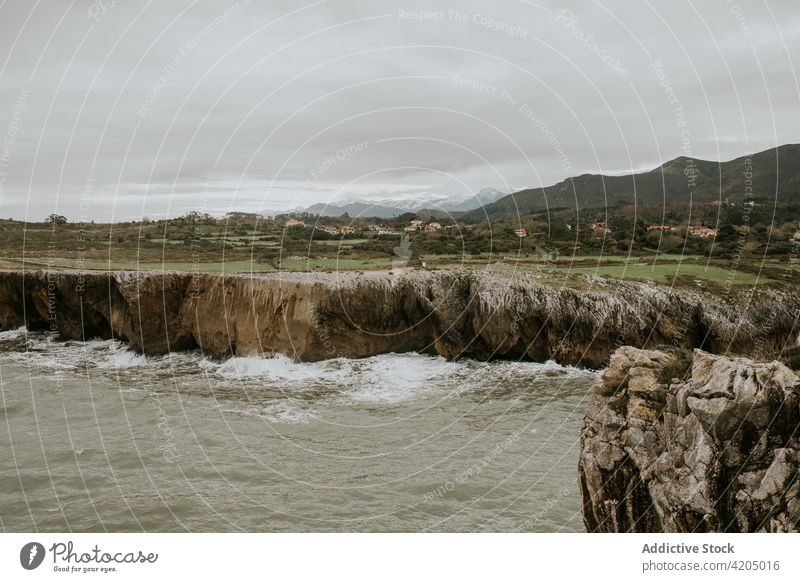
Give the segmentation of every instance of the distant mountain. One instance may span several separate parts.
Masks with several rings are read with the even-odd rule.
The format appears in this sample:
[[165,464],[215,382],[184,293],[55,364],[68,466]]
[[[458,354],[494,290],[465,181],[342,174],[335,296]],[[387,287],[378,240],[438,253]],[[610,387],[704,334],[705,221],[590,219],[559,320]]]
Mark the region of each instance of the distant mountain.
[[745,197],[746,180],[752,179],[752,192],[755,197],[775,198],[776,193],[781,201],[800,200],[800,144],[791,144],[725,162],[714,162],[685,157],[679,157],[645,173],[615,176],[587,174],[567,179],[552,186],[528,189],[513,193],[483,207],[468,212],[462,216],[462,220],[475,222],[487,219],[496,220],[548,209],[573,207],[579,209],[610,207],[626,203],[649,204],[703,202],[728,199],[733,202],[742,202]]
[[429,215],[445,216],[449,213],[461,213],[475,209],[494,202],[504,197],[505,193],[493,188],[484,188],[476,194],[465,196],[427,196],[414,199],[390,199],[373,202],[365,200],[342,201],[335,204],[318,203],[303,209],[297,209],[292,212],[305,212],[330,217],[337,217],[346,213],[351,217],[392,218],[407,212],[424,212]]
[[351,202],[344,202],[337,205],[320,203],[308,207],[294,212],[305,212],[321,216],[330,217],[339,217],[346,213],[352,218],[394,218],[408,211],[403,209],[390,207],[369,202],[363,201],[353,201]]
[[438,205],[438,208],[453,212],[464,212],[479,209],[486,205],[491,204],[504,197],[505,193],[493,188],[484,188],[474,195],[463,199],[459,202],[457,198],[449,198]]

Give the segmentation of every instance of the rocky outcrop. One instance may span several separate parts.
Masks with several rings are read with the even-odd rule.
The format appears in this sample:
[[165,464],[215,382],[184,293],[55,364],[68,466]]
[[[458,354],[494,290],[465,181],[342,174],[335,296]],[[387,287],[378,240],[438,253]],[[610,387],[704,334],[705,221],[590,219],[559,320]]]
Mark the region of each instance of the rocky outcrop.
[[610,364],[594,388],[581,437],[579,469],[584,523],[591,532],[796,532],[800,527],[800,378],[780,362],[756,363],[748,359],[717,356],[695,350],[689,379],[682,381],[668,378],[674,370],[674,357],[662,352],[622,347],[612,355]]
[[7,329],[25,325],[34,329],[50,329],[65,338],[118,337],[146,355],[198,347],[213,356],[282,353],[308,362],[337,356],[362,357],[383,353],[413,351],[479,359],[506,358],[600,367],[618,345],[701,347],[711,352],[750,353],[756,348],[768,352],[794,340],[796,315],[800,310],[800,293],[761,287],[719,296],[650,285],[599,280],[583,283],[584,290],[552,286],[544,276],[532,273],[511,275],[483,272],[414,272],[399,276],[347,273],[322,274],[216,275],[169,272],[126,272],[31,271],[0,273],[0,328]]

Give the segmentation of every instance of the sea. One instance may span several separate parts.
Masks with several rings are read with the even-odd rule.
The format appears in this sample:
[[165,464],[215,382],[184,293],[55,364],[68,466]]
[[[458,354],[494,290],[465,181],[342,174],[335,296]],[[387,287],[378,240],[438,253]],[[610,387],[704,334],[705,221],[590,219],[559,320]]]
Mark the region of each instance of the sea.
[[0,333],[0,532],[582,532],[577,474],[580,428],[596,372],[548,363],[457,361],[414,353],[303,363],[284,357],[236,357],[219,362],[199,352],[172,353],[161,357],[144,357],[117,340],[63,341],[47,333],[19,329]]

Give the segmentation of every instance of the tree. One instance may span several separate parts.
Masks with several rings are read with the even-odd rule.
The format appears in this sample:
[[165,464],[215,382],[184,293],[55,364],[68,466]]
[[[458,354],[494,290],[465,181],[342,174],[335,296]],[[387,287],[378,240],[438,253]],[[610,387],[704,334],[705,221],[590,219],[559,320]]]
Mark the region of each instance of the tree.
[[418,218],[417,214],[412,212],[406,212],[401,214],[395,219],[394,218],[394,223],[400,225],[406,224]]
[[717,242],[722,243],[732,243],[736,241],[739,237],[739,233],[733,225],[728,222],[724,222],[719,228],[716,238]]
[[66,217],[53,213],[46,218],[46,223],[57,225],[63,225],[67,223]]
[[189,212],[183,217],[179,217],[179,218],[194,224],[214,224],[217,222],[215,218],[207,212],[203,212],[195,210]]

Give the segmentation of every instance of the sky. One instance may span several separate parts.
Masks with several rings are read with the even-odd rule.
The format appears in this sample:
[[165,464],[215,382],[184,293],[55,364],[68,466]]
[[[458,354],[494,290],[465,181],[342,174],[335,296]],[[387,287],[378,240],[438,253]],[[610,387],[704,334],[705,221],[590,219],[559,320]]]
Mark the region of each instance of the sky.
[[400,2],[337,0],[248,2],[168,0],[0,0],[0,216],[38,220],[54,212],[73,220],[114,221],[179,215],[194,209],[219,214],[234,210],[270,214],[319,202],[469,195],[486,187],[509,191],[551,184],[582,173],[618,174],[652,168],[681,154],[721,161],[800,140],[799,104],[800,4],[797,0],[567,2],[431,0]]

